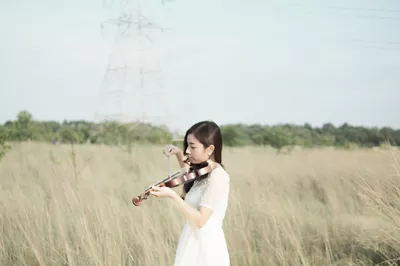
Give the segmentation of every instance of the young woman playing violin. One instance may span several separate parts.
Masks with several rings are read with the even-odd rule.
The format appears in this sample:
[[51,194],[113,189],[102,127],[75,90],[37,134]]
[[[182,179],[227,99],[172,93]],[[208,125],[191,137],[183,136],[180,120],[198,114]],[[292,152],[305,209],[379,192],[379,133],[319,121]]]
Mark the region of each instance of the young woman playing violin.
[[168,156],[175,155],[181,167],[189,169],[203,166],[208,163],[212,170],[207,174],[203,175],[191,182],[184,184],[182,197],[169,187],[152,187],[150,194],[155,197],[172,199],[180,211],[183,213],[187,220],[183,228],[176,252],[174,266],[226,266],[230,265],[229,255],[224,234],[222,227],[228,202],[230,179],[229,175],[225,170],[222,164],[222,137],[220,129],[214,122],[204,121],[195,124],[187,131],[184,140],[184,152],[177,147],[172,145],[168,145],[163,149],[164,154]]

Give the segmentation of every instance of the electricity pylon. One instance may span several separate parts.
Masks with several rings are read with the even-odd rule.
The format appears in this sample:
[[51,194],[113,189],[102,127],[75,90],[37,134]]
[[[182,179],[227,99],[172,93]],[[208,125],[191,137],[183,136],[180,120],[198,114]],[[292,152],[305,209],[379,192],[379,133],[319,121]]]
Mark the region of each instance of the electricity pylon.
[[165,92],[162,81],[162,70],[159,60],[159,55],[156,49],[152,34],[160,33],[164,31],[162,27],[151,21],[143,14],[140,0],[127,0],[119,3],[120,13],[115,18],[109,19],[101,23],[102,31],[105,31],[107,26],[111,25],[115,27],[116,31],[114,43],[104,75],[101,88],[96,103],[95,120],[99,122],[110,120],[128,123],[139,123],[148,122],[154,124],[166,122],[169,114],[167,101],[165,99]]

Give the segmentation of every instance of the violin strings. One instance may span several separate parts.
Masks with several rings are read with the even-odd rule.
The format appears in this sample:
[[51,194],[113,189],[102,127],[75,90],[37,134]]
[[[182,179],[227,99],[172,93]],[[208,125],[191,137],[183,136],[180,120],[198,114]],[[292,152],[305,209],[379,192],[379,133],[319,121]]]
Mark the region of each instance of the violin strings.
[[171,175],[171,167],[170,156],[168,156],[168,176],[170,179]]

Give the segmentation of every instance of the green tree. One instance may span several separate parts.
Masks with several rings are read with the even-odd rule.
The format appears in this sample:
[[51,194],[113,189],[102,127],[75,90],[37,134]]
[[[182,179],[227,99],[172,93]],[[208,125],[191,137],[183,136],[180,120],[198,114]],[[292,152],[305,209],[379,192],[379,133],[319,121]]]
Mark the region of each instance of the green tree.
[[[383,143],[388,142],[392,145],[400,146],[400,130],[387,127],[381,128],[370,128],[359,126],[353,126],[345,122],[337,128],[331,123],[326,123],[319,127],[313,127],[308,122],[301,125],[290,124],[268,125],[254,124],[248,125],[239,123],[233,124],[221,125],[224,143],[228,146],[261,145],[268,145],[280,149],[285,146],[299,145],[307,147],[320,146],[339,146],[343,147],[356,146],[364,146],[368,147],[379,146]],[[120,123],[116,121],[97,123],[82,120],[57,122],[53,121],[36,121],[28,111],[24,110],[19,112],[15,120],[6,121],[0,128],[6,141],[23,141],[27,140],[40,141],[52,141],[56,140],[73,143],[89,143],[115,145],[126,145],[131,146],[135,143],[154,143],[159,144],[171,142],[176,133],[171,133],[167,126],[155,126],[148,123]]]
[[275,126],[277,127],[273,127],[267,131],[266,132],[266,140],[270,146],[274,147],[280,151],[284,146],[292,145],[293,143],[293,135],[287,128],[280,126]]
[[23,141],[25,141],[33,138],[32,114],[25,110],[18,113],[16,121],[12,123],[12,126],[10,130],[10,135],[12,140]]
[[238,145],[239,141],[238,137],[239,137],[238,129],[236,126],[232,125],[227,125],[223,127],[221,127],[221,128],[223,140],[225,145],[230,146],[234,146]]
[[6,142],[6,133],[5,129],[1,126],[0,127],[0,160],[3,157],[10,148],[10,147]]

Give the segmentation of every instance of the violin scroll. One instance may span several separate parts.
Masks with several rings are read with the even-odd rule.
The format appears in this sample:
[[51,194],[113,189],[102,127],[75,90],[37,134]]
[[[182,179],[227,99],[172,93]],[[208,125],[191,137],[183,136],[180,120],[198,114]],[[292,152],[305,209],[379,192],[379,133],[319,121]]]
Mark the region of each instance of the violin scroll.
[[132,203],[136,206],[140,206],[143,202],[140,198],[141,197],[135,197],[132,199]]

